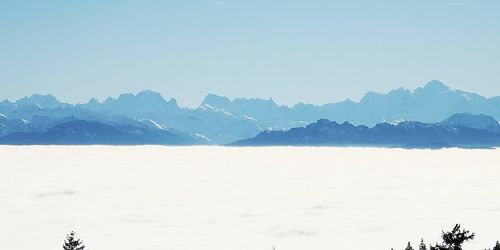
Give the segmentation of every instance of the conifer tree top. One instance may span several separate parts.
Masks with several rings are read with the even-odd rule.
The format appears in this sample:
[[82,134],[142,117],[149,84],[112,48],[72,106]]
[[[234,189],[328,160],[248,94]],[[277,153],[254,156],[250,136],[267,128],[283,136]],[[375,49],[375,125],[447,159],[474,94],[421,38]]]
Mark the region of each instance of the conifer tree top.
[[76,239],[75,233],[74,231],[70,231],[72,232],[66,236],[66,240],[64,241],[63,248],[65,250],[84,250],[85,247],[80,239]]

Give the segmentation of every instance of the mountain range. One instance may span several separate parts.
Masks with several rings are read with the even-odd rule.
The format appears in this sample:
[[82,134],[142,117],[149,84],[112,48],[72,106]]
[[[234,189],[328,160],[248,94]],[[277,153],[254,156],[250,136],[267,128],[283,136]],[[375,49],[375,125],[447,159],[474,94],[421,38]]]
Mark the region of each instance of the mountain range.
[[229,145],[240,146],[324,146],[370,146],[416,148],[432,148],[453,147],[476,148],[500,146],[500,126],[497,121],[490,116],[462,113],[453,115],[444,121],[436,123],[426,123],[411,121],[403,121],[396,124],[390,123],[380,123],[372,127],[361,125],[356,126],[348,122],[340,123],[323,119],[319,120],[304,127],[294,128],[287,131],[265,131],[252,138],[238,141]]
[[[500,97],[487,98],[476,94],[453,89],[439,81],[433,80],[421,87],[411,90],[400,88],[384,94],[369,92],[358,102],[347,100],[341,102],[318,105],[301,103],[291,106],[278,105],[271,99],[241,98],[231,99],[213,94],[208,94],[197,108],[179,107],[175,98],[165,99],[158,93],[148,90],[134,94],[126,93],[114,98],[110,97],[102,101],[93,98],[86,103],[77,104],[63,103],[53,96],[36,94],[13,102],[6,100],[0,102],[0,144],[80,144],[79,135],[86,144],[226,144],[255,136],[265,131],[289,130],[296,127],[302,127],[322,119],[342,122],[347,121],[353,125],[375,126],[380,123],[397,123],[401,121],[417,121],[430,124],[448,119],[449,124],[461,122],[461,118],[481,127],[479,116],[467,117],[463,114],[453,117],[452,115],[460,113],[481,114],[496,120],[500,120]],[[102,133],[112,133],[114,137],[104,137]],[[74,132],[72,139],[70,131]]]
[[193,138],[187,137],[167,131],[159,129],[151,129],[129,125],[120,125],[116,126],[95,122],[80,120],[72,120],[55,126],[41,133],[33,132],[15,132],[0,138],[0,144],[19,145],[92,145],[96,144],[115,145],[142,145],[147,144],[190,145],[198,143]]

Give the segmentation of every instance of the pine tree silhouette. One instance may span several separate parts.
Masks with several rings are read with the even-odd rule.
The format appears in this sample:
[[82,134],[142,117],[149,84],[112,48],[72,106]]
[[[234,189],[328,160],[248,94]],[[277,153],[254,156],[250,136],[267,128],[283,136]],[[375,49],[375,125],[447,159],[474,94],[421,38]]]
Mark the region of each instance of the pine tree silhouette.
[[494,250],[500,250],[500,242],[498,241],[497,241],[493,249]]
[[[500,250],[500,243],[498,240],[492,250]],[[491,250],[489,249],[484,249],[487,250]]]
[[404,249],[407,250],[414,250],[409,241],[408,244],[406,248]]
[[419,246],[419,250],[427,250],[427,248],[424,242],[423,238],[422,238]]
[[474,233],[470,233],[470,232],[464,229],[461,232],[460,228],[460,224],[456,224],[454,228],[453,228],[451,232],[446,232],[445,234],[444,230],[442,234],[443,243],[439,245],[437,243],[434,247],[432,246],[431,245],[430,250],[462,250],[462,246],[464,242],[474,239],[475,235]]
[[[446,232],[442,231],[442,235],[443,243],[440,244],[436,243],[435,246],[429,245],[429,250],[462,250],[462,246],[466,241],[473,240],[475,236],[475,233],[471,233],[467,230],[461,228],[460,224],[456,224],[450,232]],[[428,250],[424,242],[423,237],[420,242],[418,250]],[[484,249],[487,250],[500,250],[500,241],[497,241],[493,249]],[[405,250],[414,250],[409,241]],[[390,249],[393,250],[393,248]]]
[[84,250],[85,247],[80,239],[76,239],[75,237],[75,233],[74,231],[70,231],[72,232],[68,235],[67,236],[65,241],[64,242],[63,249],[66,250]]

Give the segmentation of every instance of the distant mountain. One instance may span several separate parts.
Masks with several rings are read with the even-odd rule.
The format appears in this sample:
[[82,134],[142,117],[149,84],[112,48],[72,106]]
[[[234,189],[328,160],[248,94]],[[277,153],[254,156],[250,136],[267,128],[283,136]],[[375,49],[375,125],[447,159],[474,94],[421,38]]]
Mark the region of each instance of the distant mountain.
[[342,102],[325,104],[320,106],[309,104],[299,103],[292,107],[284,106],[279,106],[271,99],[267,100],[259,99],[236,99],[232,100],[211,94],[204,99],[201,106],[208,106],[227,111],[235,116],[250,118],[263,129],[284,130],[299,126],[303,126],[320,119],[326,119],[340,121],[348,121],[354,124],[372,126],[382,122],[395,122],[405,120],[416,120],[424,122],[435,122],[443,120],[453,114],[466,112],[474,114],[485,114],[500,120],[500,97],[486,98],[476,94],[452,89],[441,82],[434,80],[419,88],[412,90],[401,88],[393,90],[386,94],[368,92],[358,103],[348,99]]
[[248,99],[244,98],[237,98],[231,101],[228,97],[223,97],[212,94],[210,94],[205,97],[200,106],[203,109],[207,111],[214,110],[219,110],[230,113],[234,116],[250,121],[257,124],[262,128],[268,128],[277,129],[290,126],[295,123],[289,118],[289,108],[285,106],[279,106],[271,99],[266,100],[253,98]]
[[0,137],[13,132],[26,132],[31,131],[31,126],[30,126],[28,121],[21,119],[8,119],[5,115],[1,114],[0,115]]
[[495,133],[500,133],[500,124],[493,117],[486,115],[481,114],[477,115],[466,113],[458,113],[453,115],[447,119],[441,122],[440,124],[450,126],[461,127],[465,127],[478,129],[485,130]]
[[51,95],[34,95],[11,102],[7,100],[0,102],[0,137],[17,132],[30,133],[43,133],[55,126],[71,120],[83,120],[117,126],[129,125],[150,129],[166,130],[180,134],[186,134],[210,144],[224,144],[251,137],[268,130],[286,130],[296,127],[302,127],[321,119],[340,121],[348,121],[352,124],[372,126],[384,122],[395,122],[410,120],[428,123],[435,123],[450,117],[449,121],[443,121],[443,125],[472,125],[467,123],[468,118],[463,117],[459,120],[450,116],[457,113],[484,114],[490,116],[489,120],[476,121],[474,128],[482,129],[488,127],[493,133],[498,129],[494,122],[500,119],[500,97],[486,98],[476,94],[453,89],[438,81],[431,81],[424,86],[411,90],[400,88],[385,94],[369,92],[358,102],[347,99],[341,102],[318,105],[299,103],[291,107],[276,104],[272,99],[241,98],[231,99],[213,94],[208,94],[197,108],[187,108],[179,107],[175,98],[165,99],[158,93],[148,90],[142,91],[136,94],[122,94],[115,98],[108,98],[102,102],[94,98],[83,104],[71,104],[61,102]]
[[76,105],[79,107],[97,112],[100,112],[108,114],[121,115],[127,116],[133,118],[149,118],[161,120],[166,120],[168,116],[172,116],[179,112],[180,110],[174,97],[167,101],[158,93],[148,90],[139,92],[135,95],[130,93],[122,94],[117,99],[109,97],[103,103],[99,102],[95,99],[91,99],[88,103]]
[[[372,146],[418,148],[461,147],[491,147],[500,146],[500,132],[494,132],[489,125],[478,129],[478,124],[483,126],[485,121],[493,118],[482,115],[474,116],[467,114],[457,114],[439,123],[427,123],[408,121],[404,121],[397,124],[385,123],[380,123],[373,127],[361,125],[356,126],[347,122],[341,124],[324,119],[319,120],[305,127],[293,128],[287,131],[265,131],[252,138],[238,141],[230,145],[236,146],[272,146],[280,145],[303,146]],[[466,121],[462,123],[449,122],[457,120]]]
[[124,126],[113,126],[101,123],[79,120],[74,120],[57,125],[42,133],[29,132],[29,133],[16,132],[0,138],[0,144],[31,145],[45,145],[49,144],[68,145],[80,145],[95,144],[118,145],[157,144],[168,145],[177,145],[200,144],[192,138],[182,136],[163,130],[151,130],[128,125]]
[[144,122],[148,122],[158,127],[171,129],[187,133],[207,143],[214,144],[226,143],[235,140],[252,136],[262,131],[256,123],[243,116],[235,116],[224,110],[215,108],[208,105],[202,105],[195,109],[182,108],[178,107],[176,100],[172,98],[168,101],[165,101],[162,96],[158,93],[149,90],[140,92],[136,95],[130,94],[123,94],[116,98],[108,98],[102,103],[92,98],[88,103],[77,105],[77,107],[102,114],[124,116]]
[[479,95],[458,90],[454,90],[439,81],[431,81],[423,87],[418,88],[412,91],[400,88],[392,91],[387,94],[379,94],[370,92],[364,96],[357,106],[357,113],[358,119],[347,119],[360,124],[373,125],[375,122],[407,120],[416,120],[424,122],[436,122],[444,119],[453,114],[465,112],[476,114],[485,114],[500,119],[500,97],[490,98],[486,98]]
[[54,96],[50,95],[46,95],[34,94],[33,96],[27,97],[22,98],[16,101],[15,105],[19,107],[23,107],[32,106],[42,109],[51,109],[61,107],[65,107],[70,106],[70,104],[62,103],[55,98]]

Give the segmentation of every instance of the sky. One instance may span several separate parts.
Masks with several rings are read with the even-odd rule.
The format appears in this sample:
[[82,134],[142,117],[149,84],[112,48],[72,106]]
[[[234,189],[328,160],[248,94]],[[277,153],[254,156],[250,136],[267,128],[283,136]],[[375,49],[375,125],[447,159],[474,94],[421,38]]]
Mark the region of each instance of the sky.
[[216,0],[180,1],[82,0],[22,1],[0,0],[0,99],[15,99],[35,93],[52,94],[66,102],[85,102],[92,97],[103,99],[126,92],[136,92],[147,89],[159,92],[166,98],[175,97],[181,106],[196,107],[207,93],[213,93],[230,97],[248,97],[273,98],[277,103],[289,105],[299,102],[319,104],[349,99],[358,100],[368,91],[386,92],[399,87],[413,89],[433,79],[441,80],[451,87],[490,96],[500,96],[500,0],[346,0],[312,1]]

